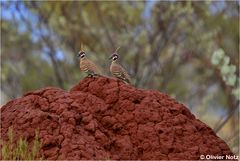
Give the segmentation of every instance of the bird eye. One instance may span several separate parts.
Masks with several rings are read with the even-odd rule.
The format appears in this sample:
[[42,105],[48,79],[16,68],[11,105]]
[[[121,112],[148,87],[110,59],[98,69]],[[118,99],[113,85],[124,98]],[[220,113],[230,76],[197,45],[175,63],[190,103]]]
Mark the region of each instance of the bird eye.
[[118,57],[115,55],[113,58],[113,60],[117,60]]
[[85,57],[85,53],[82,53],[81,56],[81,58]]

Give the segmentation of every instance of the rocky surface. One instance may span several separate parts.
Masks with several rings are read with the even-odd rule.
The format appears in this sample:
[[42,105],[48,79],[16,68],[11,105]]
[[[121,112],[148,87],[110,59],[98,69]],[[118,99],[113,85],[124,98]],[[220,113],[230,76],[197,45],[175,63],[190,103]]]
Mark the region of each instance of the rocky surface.
[[213,130],[197,119],[184,105],[179,103],[165,94],[152,90],[140,90],[116,80],[102,77],[96,78],[86,78],[69,91],[65,91],[61,89],[50,87],[28,93],[21,98],[13,100],[9,102],[1,108],[1,139],[7,139],[7,131],[10,126],[13,126],[15,135],[25,137],[30,143],[34,138],[35,130],[39,128],[40,137],[42,144],[40,153],[44,159],[66,159],[70,160],[79,159],[119,159],[123,160],[130,159],[156,160],[167,159],[175,160],[184,159],[189,159],[193,160],[198,159],[201,154],[223,155],[232,153],[224,141],[217,137]]

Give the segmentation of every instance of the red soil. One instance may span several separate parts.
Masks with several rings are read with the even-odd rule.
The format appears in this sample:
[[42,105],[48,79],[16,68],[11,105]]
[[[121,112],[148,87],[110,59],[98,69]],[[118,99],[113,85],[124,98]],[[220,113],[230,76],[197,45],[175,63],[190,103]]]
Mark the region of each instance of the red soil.
[[86,78],[68,92],[57,88],[50,87],[28,93],[21,98],[13,100],[9,102],[1,108],[1,138],[6,140],[8,127],[13,126],[15,136],[21,136],[26,138],[30,142],[34,141],[35,129],[39,129],[40,137],[42,144],[40,153],[44,159],[66,159],[70,160],[89,159],[133,159],[154,160],[168,159],[175,160],[186,159],[197,160],[201,154],[223,155],[232,153],[224,141],[217,137],[213,130],[197,119],[184,105],[179,103],[165,94],[152,90],[140,90],[116,80],[103,77],[97,78]]

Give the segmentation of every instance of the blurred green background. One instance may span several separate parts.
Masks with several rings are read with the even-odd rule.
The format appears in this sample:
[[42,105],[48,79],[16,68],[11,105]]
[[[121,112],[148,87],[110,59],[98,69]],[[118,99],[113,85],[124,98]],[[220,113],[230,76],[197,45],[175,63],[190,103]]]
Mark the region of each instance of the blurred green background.
[[147,89],[155,89],[168,94],[184,104],[202,121],[209,125],[219,136],[225,140],[235,154],[238,154],[239,138],[239,68],[239,1],[202,1],[196,2],[184,1],[180,2],[172,1],[130,1],[98,2],[93,1],[49,2],[31,1],[27,2],[9,1],[1,1],[1,105],[12,99],[19,97],[25,92],[48,86],[56,86],[67,90],[77,83],[87,75],[79,72],[79,61],[76,56],[82,42],[89,58],[104,69],[108,75],[110,62],[108,58],[115,49],[120,46],[120,61],[130,74],[136,87]]

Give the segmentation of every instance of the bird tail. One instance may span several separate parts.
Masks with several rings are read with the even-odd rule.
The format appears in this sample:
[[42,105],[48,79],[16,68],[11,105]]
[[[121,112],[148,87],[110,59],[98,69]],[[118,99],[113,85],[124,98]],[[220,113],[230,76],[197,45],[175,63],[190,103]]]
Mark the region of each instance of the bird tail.
[[130,86],[131,84],[131,83],[129,79],[125,79],[125,83],[126,81]]

